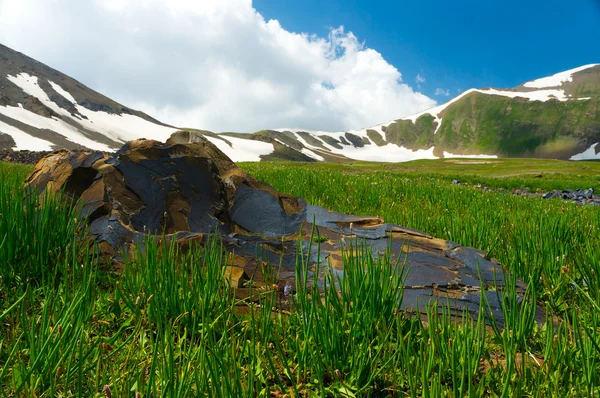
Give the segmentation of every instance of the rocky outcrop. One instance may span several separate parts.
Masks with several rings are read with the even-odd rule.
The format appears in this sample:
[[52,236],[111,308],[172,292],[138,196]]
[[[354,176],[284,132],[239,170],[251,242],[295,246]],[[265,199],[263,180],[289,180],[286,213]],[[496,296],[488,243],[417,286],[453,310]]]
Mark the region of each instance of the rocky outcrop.
[[1,148],[11,148],[16,146],[16,144],[14,140],[10,135],[6,134],[0,132],[0,146],[0,150],[2,150]]
[[[104,255],[118,261],[121,250],[129,250],[135,245],[142,245],[148,235],[166,236],[184,245],[192,241],[204,242],[210,235],[219,234],[231,261],[228,274],[251,275],[260,283],[259,267],[267,263],[280,267],[279,278],[282,285],[293,286],[298,249],[309,255],[311,269],[331,265],[343,275],[342,253],[351,244],[365,244],[376,258],[390,250],[393,261],[406,261],[407,273],[403,307],[409,309],[423,308],[424,303],[436,301],[441,305],[449,304],[457,315],[465,309],[476,315],[480,305],[481,282],[496,291],[487,293],[493,315],[501,323],[500,296],[504,286],[502,266],[487,259],[482,252],[397,225],[385,223],[381,218],[345,215],[307,204],[304,200],[280,193],[267,184],[256,180],[239,168],[215,146],[200,135],[188,132],[177,132],[165,143],[147,140],[129,142],[113,155],[94,152],[79,152],[57,151],[41,159],[26,182],[40,193],[45,190],[62,191],[81,202],[83,215],[87,217],[89,238],[97,241]],[[315,242],[310,241],[311,234],[319,237],[320,254]],[[521,291],[525,287],[519,283],[517,287]]]
[[557,198],[572,201],[578,204],[582,205],[591,204],[596,205],[600,205],[600,197],[594,195],[594,190],[591,188],[587,189],[583,189],[571,190],[573,189],[557,190],[551,191],[541,196],[545,199],[550,199]]
[[[45,156],[51,152],[45,151],[14,151],[10,150],[0,149],[0,161],[15,163],[28,164],[35,164],[41,159]],[[0,144],[3,137],[0,134]]]

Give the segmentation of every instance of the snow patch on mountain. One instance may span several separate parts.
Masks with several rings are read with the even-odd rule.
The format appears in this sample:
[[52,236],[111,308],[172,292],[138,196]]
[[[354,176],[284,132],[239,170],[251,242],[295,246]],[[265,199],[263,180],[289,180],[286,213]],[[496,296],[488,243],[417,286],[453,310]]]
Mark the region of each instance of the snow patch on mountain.
[[74,104],[77,104],[77,102],[73,96],[65,90],[59,85],[51,81],[49,81],[50,84],[55,91],[69,101]]
[[475,155],[458,155],[447,152],[443,151],[444,158],[465,158],[486,159],[496,159],[499,157],[496,155],[487,155],[483,154]]
[[68,140],[91,149],[101,151],[112,151],[113,149],[106,145],[90,139],[82,134],[78,129],[62,120],[55,118],[48,118],[29,111],[24,109],[20,103],[18,107],[8,106],[0,106],[0,113],[6,116],[19,121],[33,127],[40,129],[49,129],[63,136]]
[[571,156],[570,160],[596,160],[600,159],[600,153],[596,153],[596,146],[600,143],[593,143],[588,149],[581,153]]
[[513,98],[521,97],[529,100],[530,101],[540,101],[544,102],[552,99],[556,99],[560,101],[566,101],[572,98],[567,97],[564,91],[565,90],[555,89],[538,90],[526,92],[508,91],[509,90],[486,89],[484,90],[475,90],[477,91],[486,94],[503,96]]
[[[44,106],[53,111],[54,117],[45,117],[44,113],[18,102],[23,101],[20,94],[13,96],[8,106],[0,106],[0,114],[24,124],[9,125],[10,120],[0,124],[0,132],[10,135],[15,142],[17,149],[50,150],[56,137],[52,134],[48,136],[48,141],[31,136],[28,126],[43,130],[51,130],[68,140],[94,150],[110,151],[130,140],[144,138],[165,141],[178,129],[134,115],[129,110],[121,114],[102,111],[93,111],[81,105],[65,87],[71,87],[67,81],[59,76],[55,80],[67,85],[63,86],[51,80],[54,75],[43,75],[37,76],[24,73],[20,69],[9,73],[7,79],[28,95],[37,98]],[[448,107],[472,93],[501,96],[509,98],[521,98],[525,101],[570,101],[589,100],[590,98],[577,98],[566,94],[564,84],[579,78],[574,74],[598,65],[591,64],[525,83],[515,89],[470,89],[445,103],[412,115],[370,127],[353,130],[332,132],[285,128],[276,130],[286,133],[295,143],[288,145],[279,140],[274,140],[317,161],[333,158],[344,158],[364,161],[399,162],[421,159],[436,159],[433,146],[427,149],[412,150],[393,143],[377,142],[385,145],[379,146],[369,137],[368,130],[374,130],[387,141],[385,128],[400,120],[410,121],[415,124],[421,116],[431,115],[435,124],[433,134],[437,134],[443,122],[442,114]],[[208,134],[204,136],[234,161],[260,161],[262,156],[274,153],[275,149],[273,143],[229,136],[220,139]],[[600,159],[600,154],[595,154],[598,142],[580,154],[572,156],[571,160]],[[493,159],[496,155],[479,154],[469,155],[457,155],[439,150],[435,153],[446,158],[470,158]],[[107,108],[118,112],[111,102]],[[65,103],[56,93],[70,103],[64,109]],[[27,104],[36,107],[36,103],[28,99]],[[48,83],[53,90],[44,91]],[[98,109],[104,104],[101,100],[97,105]],[[50,100],[50,93],[55,94],[51,97],[57,101]],[[431,134],[432,126],[426,130]],[[89,98],[84,95],[77,98]],[[333,141],[322,136],[330,137]]]
[[394,122],[387,122],[389,123],[380,124],[376,126],[374,126],[364,130],[366,133],[366,130],[373,130],[380,134],[380,135],[385,136],[385,132],[383,131],[383,127],[387,127],[388,126]]
[[232,160],[235,162],[250,161],[258,162],[261,160],[260,156],[272,154],[274,150],[273,144],[252,140],[243,139],[227,136],[226,140],[231,143],[231,147],[228,143],[221,139],[205,135],[204,137],[216,146]]
[[34,97],[37,97],[40,101],[44,102],[43,99],[45,99],[49,102],[50,101],[46,93],[38,84],[38,80],[37,76],[32,76],[25,73],[21,73],[15,76],[8,75],[7,78],[10,81],[21,88],[25,93]]
[[[343,144],[342,138],[347,140],[345,136],[346,132],[330,132],[285,128],[276,130],[281,132],[286,131],[292,132],[300,143],[307,148],[314,150],[324,150],[310,144],[298,132],[304,132],[308,133],[321,142],[322,147],[326,148],[333,154],[339,154],[354,159],[368,161],[399,162],[425,158],[429,159],[438,158],[433,155],[433,147],[429,149],[413,151],[394,144],[389,144],[379,147],[372,143],[361,147]],[[567,96],[563,89],[543,89],[527,91],[502,90],[490,88],[486,89],[469,89],[446,103],[398,120],[408,120],[416,124],[417,119],[424,115],[432,115],[436,124],[434,135],[438,132],[442,124],[442,119],[439,115],[451,105],[466,96],[475,92],[487,95],[494,95],[512,98],[521,98],[531,101],[547,101],[551,100],[566,101],[574,99]],[[389,122],[358,130],[347,131],[357,136],[368,139],[367,130],[374,130],[386,137],[383,129],[396,121]],[[319,135],[327,135],[341,142],[343,149],[334,148],[321,140]],[[497,156],[484,154],[463,156],[444,152],[444,157],[498,158]],[[568,72],[572,74],[594,65],[574,69]],[[558,74],[560,79],[569,79],[564,75]]]
[[469,94],[478,90],[474,89],[470,89],[462,93],[456,97],[447,102],[443,104],[418,113],[407,117],[402,118],[401,120],[410,120],[414,123],[416,123],[416,120],[420,117],[427,114],[434,116],[437,120],[437,115],[440,113],[450,105],[465,96]]
[[[539,90],[524,92],[506,90],[490,89],[469,89],[447,102],[438,106],[429,109],[401,119],[399,120],[409,120],[416,124],[416,120],[420,117],[427,114],[433,116],[437,126],[433,134],[437,133],[442,123],[442,118],[438,115],[452,104],[469,94],[475,92],[490,95],[495,95],[513,98],[524,98],[530,101],[546,101],[554,99],[561,101],[566,101],[572,99],[565,94],[564,90],[556,89]],[[570,73],[569,78],[572,82],[572,74],[590,67],[597,66],[594,64],[583,67],[574,69]],[[381,128],[381,126],[388,126],[395,121],[391,121],[368,129],[372,129]]]
[[[15,76],[8,75],[7,79],[21,88],[26,94],[36,97],[43,104],[61,116],[72,120],[83,128],[100,133],[115,141],[124,143],[131,140],[142,138],[164,141],[177,129],[156,124],[134,115],[126,114],[116,114],[99,111],[92,111],[78,104],[72,95],[55,82],[48,81],[56,92],[74,104],[77,111],[83,117],[75,116],[51,100],[46,92],[39,86],[37,76],[32,76],[25,73],[21,73]],[[106,151],[117,149],[91,140],[83,135],[78,129],[63,121],[55,118],[50,119],[40,116],[21,108],[20,117],[12,117],[38,128],[49,128],[69,140],[92,149]],[[0,108],[0,113],[5,114],[5,109]],[[26,116],[25,112],[31,114]],[[33,121],[37,124],[29,123]]]
[[52,143],[32,136],[24,132],[17,128],[0,121],[0,133],[5,133],[12,137],[16,145],[15,150],[49,151],[53,150],[52,147]]
[[436,131],[435,129],[434,134],[438,132],[439,128],[441,127],[442,119],[437,116],[450,105],[459,100],[463,97],[471,93],[479,90],[474,89],[470,89],[462,93],[456,97],[445,103],[436,107],[432,108],[416,114],[400,119],[403,120],[410,120],[416,124],[416,120],[420,117],[424,115],[428,114],[434,117],[435,121],[437,124]]
[[124,142],[140,138],[152,139],[165,142],[177,129],[160,125],[153,123],[134,115],[126,114],[115,114],[99,111],[92,111],[82,106],[76,105],[77,111],[88,119],[77,119],[77,123],[91,130],[100,132],[118,141]]
[[600,64],[589,64],[576,68],[558,73],[551,76],[546,77],[527,82],[523,84],[524,87],[533,88],[537,88],[560,87],[564,82],[573,82],[573,74],[591,68]]
[[[325,159],[321,156],[317,154],[309,149],[305,148],[301,148],[300,151],[303,154],[315,160],[320,161],[324,161]],[[284,146],[288,147],[290,146],[286,144],[279,139],[275,139],[273,140]]]
[[302,147],[301,152],[302,153],[307,156],[318,161],[324,161],[325,159],[321,156],[308,149]]
[[[299,129],[277,129],[282,132],[287,131],[294,133],[300,143],[310,150],[323,151],[323,147],[327,149],[330,153],[337,155],[341,155],[351,159],[363,161],[394,162],[402,162],[420,159],[438,159],[433,153],[434,147],[424,150],[413,150],[393,144],[389,144],[380,147],[372,143],[359,147],[343,144],[342,137],[347,141],[345,136],[346,132],[336,132],[310,131]],[[297,133],[304,132],[308,133],[321,142],[322,147],[317,147],[310,144]],[[318,137],[321,135],[327,135],[341,142],[342,149],[336,148],[328,144]],[[348,131],[348,133],[367,138],[366,129],[361,130]],[[384,134],[382,130],[378,130]]]
[[[451,100],[441,105],[401,119],[402,120],[411,120],[414,124],[419,117],[427,114],[432,115],[437,123],[437,127],[435,133],[439,130],[442,120],[438,115],[449,106],[469,94],[475,92],[490,95],[496,95],[514,98],[519,97],[527,99],[531,101],[547,101],[552,99],[556,99],[560,101],[568,101],[570,98],[566,96],[564,90],[556,89],[542,90],[538,90],[526,92],[520,92],[514,91],[493,89],[489,88],[490,89],[471,89],[467,90]],[[392,123],[391,121],[388,125]]]
[[388,162],[403,162],[421,159],[438,159],[433,153],[434,147],[424,150],[418,150],[414,151],[394,144],[390,144],[380,147],[373,144],[371,145],[366,145],[361,148],[357,148],[351,145],[343,149],[345,150],[336,150],[336,153],[342,154],[352,159],[365,161]]

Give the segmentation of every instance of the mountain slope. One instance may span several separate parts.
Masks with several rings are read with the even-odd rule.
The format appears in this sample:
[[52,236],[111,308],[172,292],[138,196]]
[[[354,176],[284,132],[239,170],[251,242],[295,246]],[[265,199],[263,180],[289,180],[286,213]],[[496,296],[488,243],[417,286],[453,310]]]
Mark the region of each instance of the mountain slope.
[[[201,133],[235,161],[285,160],[302,161],[328,161],[341,162],[355,160],[396,162],[427,158],[450,157],[542,157],[566,159],[600,159],[600,65],[588,65],[525,83],[513,89],[471,89],[444,104],[411,116],[360,130],[340,132],[310,131],[295,129],[262,130],[253,134],[231,133],[216,134],[208,131],[189,129]],[[178,129],[164,124],[143,113],[126,107],[90,89],[81,83],[35,60],[0,44],[0,148],[39,150],[88,148],[104,151],[113,151],[127,141],[139,138],[165,140]]]
[[[523,84],[515,89],[503,90],[492,89],[478,90],[469,90],[445,104],[409,118],[413,123],[427,115],[432,116],[420,137],[422,143],[427,137],[427,144],[435,145],[438,154],[443,151],[460,154],[479,153],[492,153],[502,157],[545,157],[568,158],[579,153],[600,140],[600,65],[589,65]],[[387,126],[388,135],[393,131],[391,138],[405,136],[410,127],[400,121]],[[412,145],[418,147],[418,142],[412,141]]]
[[444,104],[408,117],[361,130],[336,133],[282,129],[278,131],[292,135],[307,148],[318,151],[323,150],[361,160],[398,161],[426,158],[467,156],[472,157],[538,157],[581,160],[600,158],[595,149],[600,140],[600,65],[593,64],[584,66],[544,78],[525,83],[514,89],[471,89]]
[[[128,108],[87,87],[81,83],[27,56],[0,44],[0,149],[45,151],[62,148],[73,149],[86,148],[103,151],[114,151],[128,141],[140,138],[154,139],[165,142],[178,129],[160,122],[142,112]],[[314,159],[291,147],[260,137],[226,137],[196,129],[217,145],[235,161],[285,160],[313,161]]]
[[16,149],[45,150],[62,147],[71,149],[85,147],[93,149],[107,151],[120,147],[124,142],[137,138],[144,137],[164,140],[177,129],[165,125],[145,114],[126,107],[92,90],[75,80],[33,59],[0,44],[0,147],[12,147]]

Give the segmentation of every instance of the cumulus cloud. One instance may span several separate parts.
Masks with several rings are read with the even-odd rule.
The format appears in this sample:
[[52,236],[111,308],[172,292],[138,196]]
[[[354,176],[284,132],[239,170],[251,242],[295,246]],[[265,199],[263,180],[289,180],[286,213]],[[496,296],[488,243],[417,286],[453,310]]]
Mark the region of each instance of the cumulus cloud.
[[450,90],[448,89],[437,88],[435,92],[435,95],[438,96],[442,95],[445,96],[450,96]]
[[174,125],[222,131],[252,131],[265,128],[290,127],[325,130],[344,130],[365,127],[415,113],[435,105],[435,101],[403,83],[401,73],[376,51],[367,47],[342,27],[332,29],[327,37],[286,31],[275,19],[267,21],[253,8],[251,0],[97,0],[81,1],[59,0],[0,0],[0,42],[50,65],[125,105],[140,109],[161,120]]

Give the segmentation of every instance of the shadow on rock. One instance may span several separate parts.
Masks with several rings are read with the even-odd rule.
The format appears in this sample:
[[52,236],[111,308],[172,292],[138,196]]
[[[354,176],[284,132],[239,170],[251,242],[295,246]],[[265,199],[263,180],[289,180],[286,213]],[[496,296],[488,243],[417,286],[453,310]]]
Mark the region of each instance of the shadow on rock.
[[[483,252],[397,225],[385,223],[380,218],[345,215],[307,204],[304,200],[280,193],[267,184],[256,180],[239,168],[222,152],[203,137],[189,132],[177,132],[165,143],[148,140],[139,140],[127,143],[114,155],[92,152],[57,151],[40,160],[26,182],[41,194],[45,190],[65,192],[82,205],[82,216],[87,216],[89,237],[96,242],[105,258],[119,262],[121,253],[143,244],[148,235],[175,239],[182,244],[196,241],[201,243],[215,233],[219,234],[231,261],[229,273],[236,276],[251,275],[260,283],[261,276],[257,269],[265,263],[278,267],[279,284],[293,286],[299,249],[308,254],[309,267],[333,267],[343,275],[343,253],[351,245],[364,245],[376,257],[391,252],[391,260],[405,263],[407,269],[403,309],[422,310],[426,304],[437,302],[440,307],[449,305],[454,315],[461,315],[465,309],[476,317],[480,309],[482,282],[487,290],[490,313],[502,325],[501,294],[505,287],[502,267],[494,261],[487,260]],[[518,281],[515,287],[520,298],[525,290],[525,285]],[[317,244],[309,238],[318,235],[320,250],[316,250]]]

